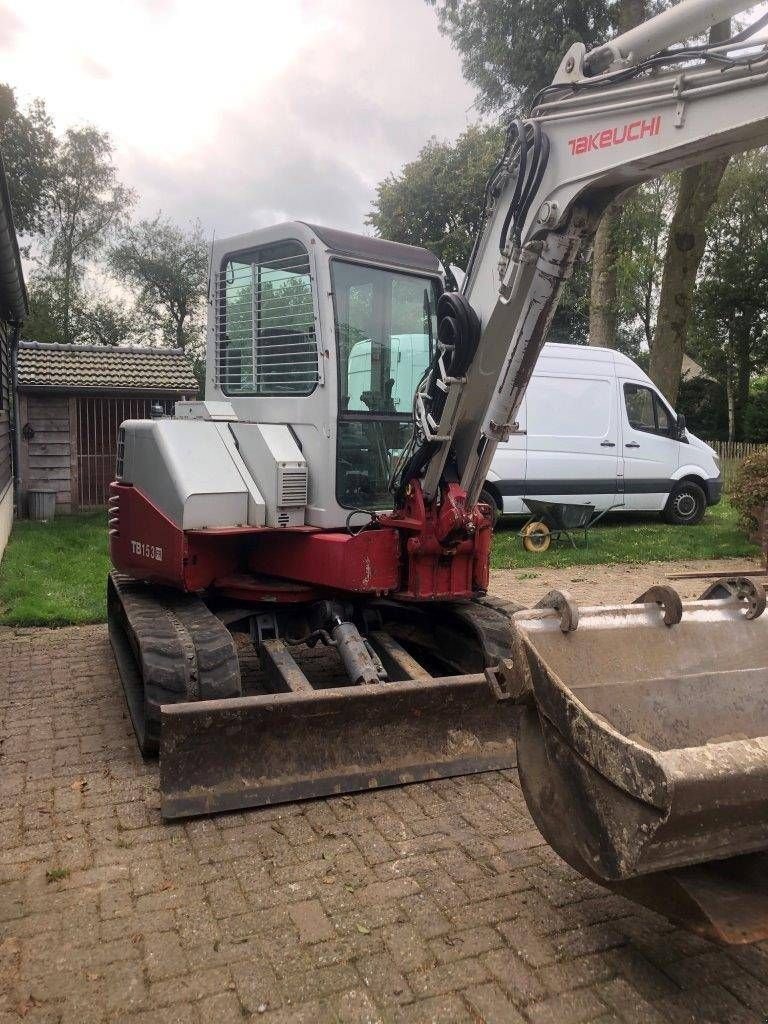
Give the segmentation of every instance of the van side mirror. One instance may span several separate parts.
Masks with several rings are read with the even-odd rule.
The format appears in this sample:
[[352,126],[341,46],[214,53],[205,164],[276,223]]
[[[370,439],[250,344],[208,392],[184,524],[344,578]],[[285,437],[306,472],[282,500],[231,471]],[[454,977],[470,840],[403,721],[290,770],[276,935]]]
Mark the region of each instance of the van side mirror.
[[686,417],[682,414],[677,415],[677,439],[683,441],[686,437]]

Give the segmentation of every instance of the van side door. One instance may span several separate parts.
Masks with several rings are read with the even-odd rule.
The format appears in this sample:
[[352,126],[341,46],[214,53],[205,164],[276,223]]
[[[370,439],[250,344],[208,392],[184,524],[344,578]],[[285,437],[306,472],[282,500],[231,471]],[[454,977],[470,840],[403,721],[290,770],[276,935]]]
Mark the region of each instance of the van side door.
[[615,376],[584,376],[553,373],[534,374],[527,392],[528,427],[525,496],[569,503],[592,503],[598,509],[608,508],[617,502],[620,428],[618,422]]
[[664,508],[672,483],[672,475],[678,467],[680,452],[680,442],[677,437],[676,421],[655,389],[641,382],[620,379],[621,418],[622,422],[622,452],[624,464],[624,487],[627,508],[648,511],[660,511]]

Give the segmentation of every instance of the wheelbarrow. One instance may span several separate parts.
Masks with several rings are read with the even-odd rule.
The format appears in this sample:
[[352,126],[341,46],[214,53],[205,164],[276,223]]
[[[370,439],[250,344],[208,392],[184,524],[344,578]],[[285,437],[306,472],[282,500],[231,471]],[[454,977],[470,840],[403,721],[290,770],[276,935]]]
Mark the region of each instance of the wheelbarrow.
[[523,503],[531,514],[519,533],[524,547],[527,551],[539,553],[548,550],[553,539],[560,540],[564,535],[574,547],[578,547],[572,532],[583,531],[584,541],[586,545],[588,531],[608,512],[622,506],[620,502],[599,511],[591,504],[564,503],[527,498],[523,498]]

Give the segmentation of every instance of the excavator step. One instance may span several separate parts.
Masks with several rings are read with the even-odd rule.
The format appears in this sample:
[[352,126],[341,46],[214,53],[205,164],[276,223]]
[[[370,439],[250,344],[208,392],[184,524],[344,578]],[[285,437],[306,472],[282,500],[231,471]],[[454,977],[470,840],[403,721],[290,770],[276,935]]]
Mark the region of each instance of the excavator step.
[[545,838],[566,861],[589,877],[657,909],[712,938],[733,942],[768,937],[768,884],[765,873],[768,844],[768,616],[761,617],[766,595],[746,579],[713,586],[706,599],[683,604],[671,587],[656,587],[628,606],[577,608],[567,595],[552,593],[539,608],[515,614],[514,622],[527,655],[531,700],[521,721],[518,751],[520,778],[530,810]]

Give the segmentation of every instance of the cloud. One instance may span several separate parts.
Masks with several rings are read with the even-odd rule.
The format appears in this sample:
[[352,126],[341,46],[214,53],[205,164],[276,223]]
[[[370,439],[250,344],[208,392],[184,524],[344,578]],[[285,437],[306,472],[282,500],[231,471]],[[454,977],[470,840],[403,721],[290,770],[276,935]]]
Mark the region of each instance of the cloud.
[[209,0],[142,0],[122,5],[118,36],[112,4],[92,5],[91,0],[40,0],[24,7],[25,29],[20,44],[4,63],[4,74],[24,99],[38,95],[45,98],[60,130],[77,123],[92,123],[111,133],[120,177],[140,194],[137,216],[152,216],[160,209],[181,222],[197,219],[220,236],[284,219],[297,218],[362,231],[378,182],[416,156],[429,137],[454,138],[472,119],[473,90],[461,79],[459,58],[438,31],[435,12],[421,0],[387,0],[386,4],[345,0],[281,0],[278,4],[233,0],[213,11]]
[[11,51],[14,47],[17,38],[24,26],[24,24],[15,12],[10,10],[4,6],[0,5],[0,51]]
[[[378,181],[414,157],[432,135],[453,138],[466,125],[473,94],[460,77],[457,58],[438,34],[433,12],[414,8],[412,0],[390,0],[387,18],[367,3],[351,7],[339,0],[329,0],[314,7],[326,16],[325,30],[314,39],[311,54],[302,54],[251,95],[244,95],[220,116],[204,145],[197,146],[184,160],[161,161],[135,149],[120,160],[129,180],[140,193],[140,212],[149,216],[159,209],[184,222],[198,217],[209,232],[214,229],[219,237],[287,219],[301,219],[357,231],[363,230]],[[401,30],[411,21],[408,35]]]
[[106,80],[112,78],[111,71],[105,65],[86,55],[81,56],[80,65],[84,73],[89,77],[98,80]]

